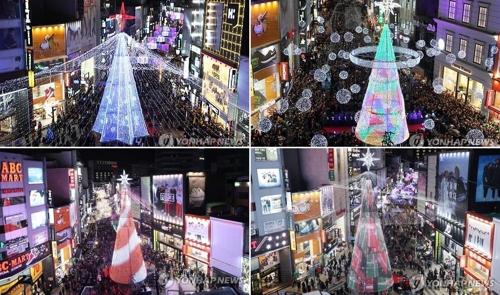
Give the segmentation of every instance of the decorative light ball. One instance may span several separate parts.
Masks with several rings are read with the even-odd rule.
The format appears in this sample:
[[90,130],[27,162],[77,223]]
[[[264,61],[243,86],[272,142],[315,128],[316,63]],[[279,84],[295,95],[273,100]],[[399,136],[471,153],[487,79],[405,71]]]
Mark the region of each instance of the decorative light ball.
[[363,30],[363,34],[367,35],[369,33],[369,29],[368,28],[364,28]]
[[350,53],[346,51],[344,51],[343,58],[346,59],[350,59]]
[[355,28],[355,32],[357,33],[361,33],[363,30],[364,29],[360,26],[358,26]]
[[435,125],[435,123],[432,119],[428,118],[430,119],[426,119],[423,124],[424,128],[425,128],[429,130],[430,130],[434,129]]
[[296,103],[296,108],[301,112],[305,112],[309,110],[311,108],[312,104],[310,98],[301,97]]
[[420,50],[417,51],[417,52],[419,55],[420,59],[424,58],[425,54]]
[[258,128],[261,132],[265,133],[271,130],[273,124],[272,123],[268,118],[263,118],[265,119],[261,119],[258,124]]
[[438,45],[438,43],[435,39],[431,39],[430,42],[430,46],[434,47]]
[[350,90],[351,92],[356,94],[360,92],[361,88],[358,84],[353,84],[352,86],[351,84]]
[[349,90],[345,89],[340,89],[342,90],[337,91],[336,95],[336,99],[340,102],[338,103],[344,104],[348,103],[351,99],[352,98],[351,93]]
[[431,57],[435,56],[436,52],[434,48],[429,48],[426,50],[426,54],[430,57]]
[[348,78],[348,72],[344,70],[339,73],[339,77],[344,80]]
[[499,52],[499,50],[497,46],[493,46],[492,48],[491,46],[491,53],[494,54],[495,54]]
[[444,81],[443,78],[435,78],[432,83],[433,88],[434,87],[438,85],[444,86],[442,85],[444,85]]
[[479,89],[474,89],[472,92],[472,97],[477,100],[482,100],[484,96],[482,91],[477,90]]
[[460,50],[457,55],[458,55],[459,58],[464,59],[466,56],[466,52],[464,50]]
[[317,19],[318,23],[323,24],[325,20],[323,17],[319,16],[318,17]]
[[416,43],[417,47],[422,48],[424,47],[426,43],[425,40],[418,40]]
[[360,111],[356,112],[356,113],[354,117],[355,122],[358,122],[361,114],[361,111]]
[[283,50],[283,54],[287,56],[289,56],[289,52],[290,53],[288,48],[286,48]]
[[336,54],[332,52],[333,53],[330,53],[328,57],[329,57],[329,60],[333,61],[334,60],[338,57],[337,56]]
[[410,34],[410,30],[408,29],[404,29],[403,33],[406,35],[409,35]]
[[302,97],[308,98],[312,97],[312,93],[313,94],[311,90],[309,89],[304,89],[302,92]]
[[296,47],[298,48],[295,48],[293,53],[294,55],[298,55],[302,54],[302,49],[300,47]]
[[286,112],[287,111],[289,107],[289,103],[287,99],[283,99],[282,101],[281,99],[280,105],[277,109],[278,114],[282,114]]
[[416,59],[408,59],[406,62],[408,66],[408,67],[412,67],[416,66],[418,62],[417,61]]
[[437,85],[432,88],[434,88],[434,92],[437,94],[439,94],[443,93],[444,89],[445,88],[441,85]]
[[339,50],[338,54],[336,55],[340,58],[344,58],[344,55],[345,51],[343,50]]
[[314,79],[319,82],[322,82],[326,80],[327,76],[325,72],[324,72],[320,69],[319,69],[314,72]]
[[352,42],[354,38],[353,34],[350,32],[346,32],[344,35],[344,40],[347,42]]
[[330,66],[327,64],[326,64],[322,66],[321,70],[326,73],[328,73],[330,70]]
[[337,32],[335,32],[331,34],[330,39],[332,43],[337,43],[339,42],[341,37],[340,36]]
[[483,145],[485,139],[484,135],[482,131],[477,129],[472,129],[466,134],[466,138],[467,138],[469,144],[472,145],[476,146]]
[[394,29],[394,24],[392,23],[389,25],[390,29]]
[[438,56],[442,53],[438,46],[436,46],[433,48],[435,51],[434,56]]
[[485,65],[486,67],[490,67],[493,66],[494,63],[493,58],[487,58],[485,61]]
[[311,147],[327,147],[328,145],[328,141],[326,137],[320,134],[315,134],[311,140],[311,144],[310,142]]
[[317,28],[317,32],[321,34],[325,32],[325,30],[324,26],[320,26],[318,27]]
[[380,26],[376,26],[375,29],[375,30],[377,33],[381,31],[381,30]]
[[369,36],[365,36],[364,38],[364,42],[367,43],[371,43],[371,37]]
[[300,20],[298,24],[300,28],[301,27],[303,27],[307,24],[306,23],[304,20]]
[[405,43],[409,43],[410,39],[410,38],[405,36],[404,38],[403,36],[403,42]]
[[456,57],[455,54],[451,53],[450,53],[446,55],[446,61],[451,64],[455,62],[456,61]]

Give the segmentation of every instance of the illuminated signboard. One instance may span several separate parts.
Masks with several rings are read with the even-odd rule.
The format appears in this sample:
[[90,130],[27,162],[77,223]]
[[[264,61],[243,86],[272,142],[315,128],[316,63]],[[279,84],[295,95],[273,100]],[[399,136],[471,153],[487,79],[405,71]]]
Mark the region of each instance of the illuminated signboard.
[[289,245],[290,239],[290,231],[285,231],[262,236],[256,238],[251,240],[251,245],[250,243],[251,251],[251,256],[257,256],[261,254],[281,248]]
[[25,0],[25,19],[26,27],[25,25],[26,36],[27,46],[33,46],[32,28],[30,15],[30,11],[29,0]]
[[26,52],[26,69],[29,71],[34,71],[35,66],[34,65],[34,51],[31,49],[27,49]]
[[12,162],[11,162],[2,162],[1,166],[0,179],[1,182],[23,182],[22,163]]

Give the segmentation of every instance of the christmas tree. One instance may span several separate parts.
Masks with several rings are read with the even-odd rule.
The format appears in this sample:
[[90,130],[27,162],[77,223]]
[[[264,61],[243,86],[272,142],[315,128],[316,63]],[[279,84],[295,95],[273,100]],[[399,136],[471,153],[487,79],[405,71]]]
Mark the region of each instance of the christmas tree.
[[114,282],[122,284],[138,283],[146,279],[147,272],[138,236],[133,219],[131,207],[130,193],[129,189],[128,176],[124,171],[121,177],[121,212],[118,224],[114,250],[112,260],[112,264],[110,268],[110,277]]
[[378,215],[378,210],[376,204],[376,198],[372,189],[372,181],[366,178],[362,188],[362,200],[359,218],[348,279],[348,287],[356,294],[376,293],[388,290],[393,284],[392,272],[383,233]]
[[106,142],[117,141],[132,145],[134,138],[149,136],[144,119],[134,78],[133,71],[127,46],[127,35],[121,34],[117,42],[117,46],[113,57],[113,61],[109,70],[109,74],[97,117],[94,123],[93,130],[101,135],[100,142]]
[[[355,133],[357,138],[366,143],[372,145],[380,146],[389,140],[393,144],[398,144],[404,142],[409,136],[404,101],[400,85],[395,55],[389,28],[387,24],[383,28],[380,42],[377,49],[369,82],[356,128]],[[387,132],[392,132],[391,138],[387,139]]]

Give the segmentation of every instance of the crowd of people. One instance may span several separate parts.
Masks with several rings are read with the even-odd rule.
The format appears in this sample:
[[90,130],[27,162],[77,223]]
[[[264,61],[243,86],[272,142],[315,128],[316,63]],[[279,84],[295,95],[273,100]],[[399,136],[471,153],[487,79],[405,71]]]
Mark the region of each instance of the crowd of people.
[[[365,6],[360,3],[334,3],[330,0],[319,14],[325,19],[323,25],[315,21],[311,24],[311,30],[315,35],[315,41],[311,43],[308,52],[296,57],[300,59],[300,68],[295,68],[291,76],[293,87],[283,99],[288,101],[289,107],[284,113],[279,111],[279,105],[274,109],[267,109],[268,117],[273,124],[268,132],[260,132],[258,122],[253,122],[251,137],[252,146],[311,146],[311,140],[315,134],[322,134],[327,138],[329,146],[358,146],[363,144],[354,135],[355,124],[354,116],[361,108],[368,85],[372,69],[356,66],[347,59],[341,57],[337,53],[342,50],[348,52],[355,48],[376,44],[368,44],[363,41],[364,33],[355,33],[354,28],[358,25],[368,29],[372,41],[376,41],[378,34],[375,30],[375,22],[368,14]],[[492,122],[487,122],[485,117],[475,108],[463,100],[457,99],[449,92],[435,94],[431,81],[409,70],[400,70],[399,75],[401,88],[404,98],[408,124],[421,124],[425,119],[432,118],[437,128],[430,130],[422,127],[411,134],[420,133],[430,140],[435,138],[453,140],[466,138],[466,133],[473,129],[481,130],[485,137],[496,142],[500,142],[500,124]],[[336,98],[337,91],[344,88],[349,90],[352,84],[357,84],[361,87],[359,93],[352,93],[350,101],[344,104],[338,102]],[[295,106],[305,89],[310,89],[313,94],[311,98],[312,106],[308,111],[301,112]],[[328,65],[332,81],[330,85],[316,81],[313,74],[316,69],[321,69],[323,65]],[[352,42],[346,42],[343,37],[344,33],[350,31],[356,36]],[[350,126],[353,128],[336,131],[328,130],[331,125]],[[329,36],[336,31],[341,37],[339,42],[333,44]],[[344,70],[348,72],[348,78],[339,79],[339,73]],[[318,34],[316,28],[320,26],[326,27],[325,33]],[[333,52],[338,55],[334,61],[330,60],[328,55]],[[416,120],[411,115],[418,112],[422,113]],[[349,24],[359,19],[355,26]],[[337,116],[339,120],[331,120]]]

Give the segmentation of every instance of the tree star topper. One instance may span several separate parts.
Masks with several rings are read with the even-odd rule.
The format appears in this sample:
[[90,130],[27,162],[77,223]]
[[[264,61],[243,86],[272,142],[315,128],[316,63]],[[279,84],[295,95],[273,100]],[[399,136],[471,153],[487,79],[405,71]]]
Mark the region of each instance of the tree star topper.
[[370,148],[368,148],[366,154],[364,153],[362,153],[363,157],[358,159],[358,161],[362,161],[363,162],[362,166],[366,166],[368,171],[370,171],[371,166],[374,166],[374,163],[372,162],[380,160],[379,158],[374,158],[375,153],[372,154],[370,151]]
[[401,6],[400,4],[392,2],[394,1],[392,0],[384,0],[380,2],[374,2],[375,6],[379,6],[383,11],[385,15],[386,20],[388,20],[389,17],[391,13],[392,14],[394,15],[394,13],[393,9],[396,8],[400,8]]
[[121,176],[119,180],[120,181],[122,185],[129,185],[129,180],[132,180],[132,178],[128,178],[128,175],[130,174],[126,174],[125,170],[123,170],[123,174]]

